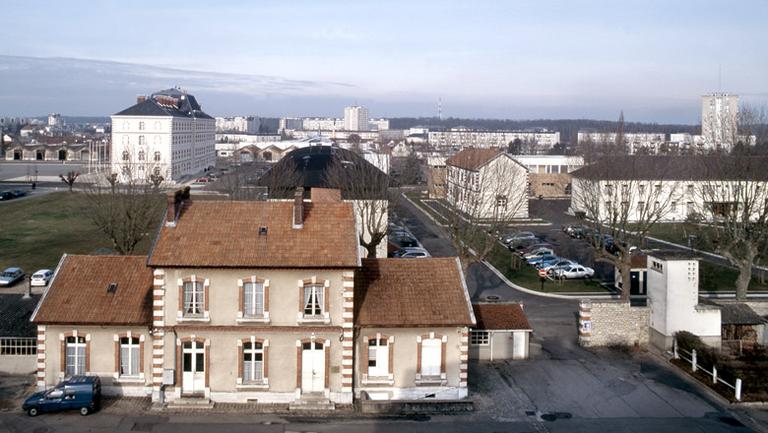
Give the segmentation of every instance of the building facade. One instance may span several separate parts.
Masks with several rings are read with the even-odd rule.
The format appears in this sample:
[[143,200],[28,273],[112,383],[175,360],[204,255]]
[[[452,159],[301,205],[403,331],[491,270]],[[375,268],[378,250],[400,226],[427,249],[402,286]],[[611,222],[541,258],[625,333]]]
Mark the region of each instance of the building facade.
[[509,155],[496,149],[485,149],[467,148],[446,160],[447,201],[455,208],[474,219],[487,220],[506,220],[528,217],[528,202],[527,198],[528,170]]
[[739,107],[739,99],[738,95],[732,95],[725,93],[713,93],[711,94],[702,96],[702,112],[701,116],[702,128],[702,135],[704,146],[710,149],[716,149],[729,150],[737,140],[737,134]]
[[260,124],[260,119],[252,116],[239,116],[235,117],[215,117],[215,127],[217,133],[231,133],[256,134],[259,132]]
[[[300,191],[294,200],[236,202],[193,201],[171,194],[165,219],[149,257],[64,256],[32,319],[38,328],[38,388],[46,388],[73,374],[102,376],[105,393],[121,395],[151,395],[154,402],[182,402],[191,397],[220,402],[249,402],[285,404],[300,409],[321,401],[324,408],[350,404],[362,391],[377,399],[424,398],[434,394],[437,399],[466,397],[466,336],[474,321],[462,272],[456,259],[361,259],[352,204],[328,198],[303,200]],[[412,310],[399,306],[402,298],[412,298]],[[425,287],[435,273],[444,277]],[[432,300],[424,291],[430,289],[438,297]],[[422,314],[425,307],[433,314]]]
[[527,168],[529,172],[529,194],[533,197],[566,197],[570,195],[572,186],[570,173],[580,168],[584,165],[583,157],[577,156],[555,155],[513,155],[514,159],[519,162]]
[[[667,141],[667,137],[665,133],[623,133],[623,144],[627,153],[632,154],[657,154],[662,148]],[[580,131],[577,135],[578,142],[581,146],[586,143],[590,143],[602,145],[616,145],[618,133],[612,132],[586,132]]]
[[451,147],[502,148],[506,149],[518,142],[521,153],[530,153],[545,152],[551,149],[560,142],[560,133],[552,131],[514,131],[510,130],[488,131],[463,128],[453,128],[446,131],[428,131],[428,140],[431,145],[438,147]]
[[344,129],[348,131],[367,131],[370,129],[368,108],[360,106],[350,106],[344,108]]
[[215,164],[216,153],[214,144],[215,128],[215,120],[203,111],[194,96],[178,89],[167,89],[153,94],[148,97],[140,96],[136,104],[112,116],[112,150],[111,155],[112,171],[122,177],[140,181],[146,179],[152,174],[163,176],[167,180],[176,180],[199,173]]

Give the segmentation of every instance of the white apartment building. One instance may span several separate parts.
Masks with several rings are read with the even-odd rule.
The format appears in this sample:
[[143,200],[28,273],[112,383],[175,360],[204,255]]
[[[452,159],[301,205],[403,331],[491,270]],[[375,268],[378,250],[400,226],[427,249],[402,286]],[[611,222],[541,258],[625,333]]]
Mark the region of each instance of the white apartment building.
[[746,196],[755,203],[764,203],[768,198],[768,158],[764,157],[719,157],[697,156],[630,156],[626,155],[606,158],[571,173],[572,181],[571,213],[583,212],[587,218],[597,219],[604,222],[614,219],[611,215],[619,215],[618,219],[622,219],[625,214],[628,222],[647,221],[651,219],[667,222],[683,221],[694,215],[709,220],[717,219],[718,215],[739,204]]
[[246,134],[257,134],[260,127],[260,119],[252,116],[239,116],[235,117],[216,117],[215,120],[216,132],[240,132]]
[[214,145],[215,127],[215,120],[203,111],[194,96],[180,89],[174,88],[153,93],[150,97],[140,96],[136,104],[112,116],[112,142],[111,163],[113,172],[140,180],[147,179],[152,173],[161,175],[167,180],[178,180],[184,176],[196,174],[215,164],[216,153]]
[[718,149],[729,150],[736,140],[739,105],[739,96],[725,93],[713,93],[711,94],[702,96],[702,113],[701,117],[702,127],[702,135],[704,142],[704,146],[710,149]]
[[324,131],[329,131],[344,130],[344,119],[334,118],[304,118],[302,121],[302,129],[306,131],[315,131],[319,130]]
[[446,160],[446,199],[456,208],[473,218],[482,220],[524,218],[528,218],[528,195],[527,190],[528,170],[509,155],[496,149],[466,148]]
[[379,131],[385,130],[389,130],[389,120],[384,118],[379,118],[381,119],[370,119],[369,122],[369,129]]
[[47,124],[50,127],[60,127],[64,125],[63,120],[60,114],[58,113],[53,113],[48,115],[48,119]]
[[283,117],[279,119],[279,132],[297,130],[303,129],[303,119],[294,117]]
[[369,113],[367,107],[357,106],[350,106],[344,108],[344,129],[348,131],[369,131]]
[[516,140],[520,141],[522,152],[531,153],[539,151],[545,151],[551,149],[560,142],[560,133],[546,130],[538,131],[515,131],[509,130],[487,131],[464,128],[452,128],[446,131],[428,131],[428,140],[431,145],[438,147],[466,147],[489,148],[493,147],[506,148]]
[[[629,154],[643,153],[652,154],[657,154],[666,140],[666,133],[659,133],[654,132],[650,133],[624,133],[624,144]],[[589,142],[596,144],[611,145],[615,144],[617,139],[617,133],[613,132],[583,132],[579,131],[577,135],[578,143],[583,144]]]

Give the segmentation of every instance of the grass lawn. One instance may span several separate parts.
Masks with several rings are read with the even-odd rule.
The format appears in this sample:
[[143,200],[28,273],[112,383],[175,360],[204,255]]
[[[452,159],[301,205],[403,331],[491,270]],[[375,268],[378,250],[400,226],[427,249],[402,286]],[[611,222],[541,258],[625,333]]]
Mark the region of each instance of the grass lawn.
[[[14,265],[20,267],[28,274],[44,268],[55,269],[63,253],[78,254],[89,254],[100,248],[112,248],[109,239],[96,228],[87,216],[88,209],[83,195],[78,193],[56,192],[39,196],[0,204],[0,215],[2,215],[2,228],[0,232],[0,270]],[[135,254],[146,254],[150,245],[151,236],[139,242]]]
[[549,280],[544,281],[543,290],[537,270],[520,259],[519,270],[513,266],[514,254],[497,243],[488,260],[488,261],[511,281],[516,284],[532,290],[547,292],[609,292],[596,280],[591,279],[579,280],[566,280],[561,283]]
[[[715,253],[716,248],[710,241],[716,237],[713,229],[705,226],[686,223],[658,223],[651,228],[648,235],[655,238],[679,244],[684,246],[688,246],[688,236],[693,235],[696,237],[692,239],[693,247],[698,250]],[[758,259],[756,265],[765,265],[765,259]]]
[[[735,282],[739,272],[735,269],[721,266],[701,260],[699,263],[699,274],[700,278],[699,285],[699,290],[704,292],[709,291],[735,291]],[[753,274],[748,290],[751,291],[768,291],[768,285],[760,282]]]

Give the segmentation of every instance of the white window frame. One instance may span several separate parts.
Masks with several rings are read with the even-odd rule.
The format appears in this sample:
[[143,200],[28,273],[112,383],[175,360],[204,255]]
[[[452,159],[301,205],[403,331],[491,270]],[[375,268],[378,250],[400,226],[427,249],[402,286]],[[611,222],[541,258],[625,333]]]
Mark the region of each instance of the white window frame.
[[[254,318],[263,317],[265,312],[265,286],[264,282],[250,281],[243,281],[243,317],[248,318]],[[257,302],[259,291],[261,299],[260,306],[260,310],[256,307],[260,304]],[[251,304],[251,311],[249,311],[248,305],[249,301]],[[250,297],[248,294],[249,286],[251,291]]]
[[[194,280],[190,281],[184,281],[183,284],[182,294],[183,298],[180,302],[183,302],[182,314],[186,317],[200,317],[204,315],[205,307],[205,286],[203,282]],[[188,285],[191,285],[191,293],[189,303],[187,300]],[[187,311],[191,308],[199,311]]]
[[[87,351],[87,341],[85,336],[74,335],[65,337],[65,369],[64,373],[65,377],[69,377],[79,375],[83,375],[87,372],[85,371]],[[70,348],[74,350],[74,355],[70,355]],[[70,363],[71,358],[74,362],[74,364]],[[82,355],[78,354],[82,350]],[[73,338],[73,342],[69,341]]]
[[[304,295],[303,307],[302,312],[304,316],[309,318],[318,317],[322,317],[324,312],[325,292],[323,284],[313,283],[312,284],[304,285],[303,295]],[[311,312],[307,313],[308,309]]]
[[[388,377],[390,368],[389,363],[389,347],[390,343],[389,339],[378,336],[368,340],[368,344],[366,348],[368,351],[368,360],[367,371],[368,377]],[[372,360],[377,365],[371,366],[371,365]]]
[[[137,336],[122,336],[119,341],[120,352],[119,357],[119,377],[123,377],[136,378],[140,377],[141,367],[141,363],[142,361],[140,357],[141,339]],[[128,372],[124,373],[125,369],[124,360],[124,351],[127,351],[128,355]],[[124,338],[128,340],[128,343],[123,343]],[[135,358],[135,371],[133,371],[134,363],[134,356]]]
[[[243,371],[242,384],[246,385],[255,384],[263,384],[265,381],[264,371],[265,359],[265,342],[248,341],[250,342],[243,342],[242,351],[242,359],[239,361],[243,363]],[[261,355],[261,361],[256,361],[257,355]],[[251,359],[246,361],[246,355],[250,355]],[[246,367],[246,366],[250,366],[250,376]],[[260,345],[260,348],[256,348],[256,344]],[[246,348],[247,344],[251,346],[250,348]],[[257,372],[259,377],[255,377]]]
[[490,331],[484,330],[470,330],[469,341],[470,345],[479,346],[488,346],[490,343]]

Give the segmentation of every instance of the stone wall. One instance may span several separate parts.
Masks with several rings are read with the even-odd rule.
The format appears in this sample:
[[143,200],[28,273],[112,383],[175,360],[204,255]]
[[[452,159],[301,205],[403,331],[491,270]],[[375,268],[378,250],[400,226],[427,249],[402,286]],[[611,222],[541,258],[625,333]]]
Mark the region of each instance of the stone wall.
[[536,197],[565,197],[569,196],[567,189],[567,186],[571,184],[572,178],[570,174],[562,173],[529,173],[530,191],[531,196]]
[[630,306],[629,301],[617,300],[604,300],[596,301],[584,300],[580,303],[579,312],[579,344],[588,347],[615,345],[646,346],[649,341],[649,329],[650,309],[646,306]]

